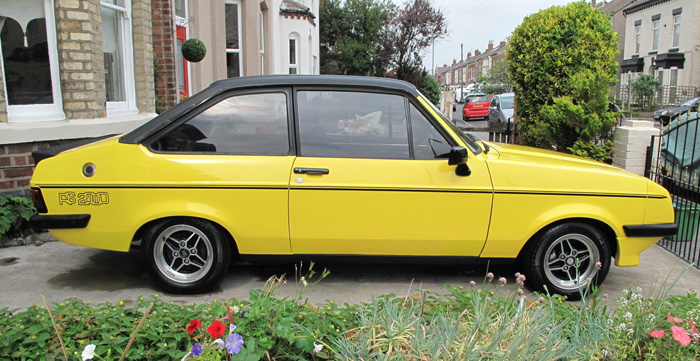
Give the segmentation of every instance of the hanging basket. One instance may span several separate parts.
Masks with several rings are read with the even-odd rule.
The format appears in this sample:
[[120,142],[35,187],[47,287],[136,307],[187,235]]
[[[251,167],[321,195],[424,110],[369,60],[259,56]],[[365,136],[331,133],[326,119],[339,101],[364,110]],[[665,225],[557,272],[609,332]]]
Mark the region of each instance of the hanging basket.
[[182,46],[182,54],[185,60],[196,63],[201,61],[205,57],[206,53],[206,47],[204,43],[200,40],[196,38],[190,38],[185,41]]

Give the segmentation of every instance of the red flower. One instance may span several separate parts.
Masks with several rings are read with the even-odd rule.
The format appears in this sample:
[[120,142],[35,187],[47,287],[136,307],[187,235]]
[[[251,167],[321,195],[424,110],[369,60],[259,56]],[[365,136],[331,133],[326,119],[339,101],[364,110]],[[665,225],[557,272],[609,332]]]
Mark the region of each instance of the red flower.
[[201,327],[201,321],[194,319],[195,320],[191,320],[191,321],[187,327],[187,333],[189,334],[193,334],[195,330]]
[[212,324],[207,330],[207,331],[211,336],[214,339],[222,337],[224,333],[226,328],[224,324],[217,320],[215,320]]
[[670,312],[669,313],[667,317],[667,320],[670,322],[682,322],[685,320],[677,318],[672,316]]
[[691,341],[690,337],[685,329],[681,327],[677,326],[673,326],[671,327],[673,334],[673,338],[684,346],[687,346]]
[[227,307],[227,315],[224,319],[228,320],[231,323],[229,324],[234,324],[232,313],[232,311],[230,307]]
[[652,331],[650,334],[651,337],[658,338],[663,337],[665,334],[666,333],[662,330],[654,330],[656,331]]

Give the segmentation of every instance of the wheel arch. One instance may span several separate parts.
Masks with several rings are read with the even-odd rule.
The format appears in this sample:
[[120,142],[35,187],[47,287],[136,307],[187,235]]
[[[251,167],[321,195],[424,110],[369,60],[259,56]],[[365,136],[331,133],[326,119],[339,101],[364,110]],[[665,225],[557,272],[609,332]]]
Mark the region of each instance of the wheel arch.
[[615,255],[618,247],[617,236],[615,232],[611,226],[597,219],[577,217],[578,218],[567,218],[558,220],[548,224],[540,229],[532,235],[521,249],[517,258],[519,261],[535,241],[539,237],[545,232],[552,228],[565,223],[577,222],[587,224],[599,230],[604,234],[612,255]]
[[198,219],[209,223],[219,229],[226,238],[233,251],[233,256],[237,257],[239,256],[239,252],[237,244],[232,234],[227,229],[217,222],[207,218],[190,216],[165,216],[167,217],[162,217],[151,220],[141,225],[132,238],[132,244],[140,241],[148,230],[160,223],[166,222],[175,219]]

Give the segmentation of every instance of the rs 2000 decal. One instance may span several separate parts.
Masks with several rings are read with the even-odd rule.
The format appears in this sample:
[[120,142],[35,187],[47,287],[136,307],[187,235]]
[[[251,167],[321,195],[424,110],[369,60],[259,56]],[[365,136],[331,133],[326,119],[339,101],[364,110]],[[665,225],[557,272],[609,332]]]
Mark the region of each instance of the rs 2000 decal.
[[61,193],[58,193],[59,201],[59,205],[65,205],[63,204],[73,205],[77,203],[79,205],[101,205],[109,203],[109,194],[106,192],[83,192],[79,193],[71,192],[65,192]]

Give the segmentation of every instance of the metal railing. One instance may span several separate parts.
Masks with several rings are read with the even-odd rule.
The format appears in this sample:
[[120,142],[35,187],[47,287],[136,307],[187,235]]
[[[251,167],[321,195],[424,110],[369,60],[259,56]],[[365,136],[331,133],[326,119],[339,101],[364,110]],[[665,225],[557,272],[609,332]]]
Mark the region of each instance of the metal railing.
[[643,96],[635,93],[629,85],[616,85],[612,90],[613,101],[626,110],[641,111],[653,111],[660,108],[678,105],[696,96],[698,91],[697,87],[693,86],[663,86],[651,96]]

